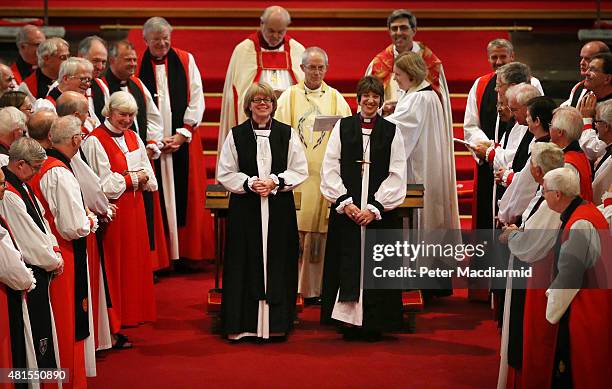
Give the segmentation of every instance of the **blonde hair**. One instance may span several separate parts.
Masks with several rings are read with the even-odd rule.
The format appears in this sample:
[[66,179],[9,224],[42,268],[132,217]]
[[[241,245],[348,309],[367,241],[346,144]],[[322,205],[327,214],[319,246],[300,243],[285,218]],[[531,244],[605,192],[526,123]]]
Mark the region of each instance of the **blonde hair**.
[[417,86],[423,82],[427,76],[428,72],[427,67],[421,56],[416,53],[412,52],[408,52],[399,55],[395,60],[395,65],[401,70],[408,74],[413,80],[415,86]]
[[252,114],[250,107],[251,102],[252,102],[256,95],[260,94],[271,99],[272,100],[273,108],[271,114],[272,118],[277,108],[277,99],[274,91],[271,86],[264,82],[259,83],[253,83],[247,90],[244,95],[243,108],[244,113],[250,118]]

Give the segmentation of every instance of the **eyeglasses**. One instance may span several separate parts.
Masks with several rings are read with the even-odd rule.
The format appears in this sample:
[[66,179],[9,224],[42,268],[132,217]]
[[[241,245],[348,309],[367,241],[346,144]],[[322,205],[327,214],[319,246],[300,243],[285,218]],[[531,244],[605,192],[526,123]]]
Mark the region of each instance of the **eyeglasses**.
[[42,167],[43,163],[41,162],[40,164],[34,165],[28,161],[27,160],[23,160],[33,171],[34,173],[39,172]]
[[412,29],[412,27],[408,25],[393,25],[389,27],[389,28],[391,32],[407,32]]
[[592,122],[594,126],[598,124],[598,123],[602,123],[605,124],[607,123],[603,120],[601,120],[593,119]]
[[252,103],[259,104],[263,102],[267,104],[271,103],[272,101],[272,99],[267,97],[265,98],[255,98],[251,101],[254,102]]
[[84,77],[70,76],[69,78],[75,79],[79,79],[82,85],[83,84],[88,84],[92,82],[92,78],[88,77]]
[[6,181],[0,181],[0,188],[6,188]]
[[61,55],[55,55],[56,57],[62,61],[63,61],[67,60],[70,56],[70,54],[65,54]]
[[303,66],[309,71],[315,72],[313,71],[323,72],[326,70],[326,66],[324,65],[317,66],[311,65],[307,65]]
[[84,139],[88,136],[88,134],[81,132],[80,133],[74,134],[73,137],[79,137],[83,140]]

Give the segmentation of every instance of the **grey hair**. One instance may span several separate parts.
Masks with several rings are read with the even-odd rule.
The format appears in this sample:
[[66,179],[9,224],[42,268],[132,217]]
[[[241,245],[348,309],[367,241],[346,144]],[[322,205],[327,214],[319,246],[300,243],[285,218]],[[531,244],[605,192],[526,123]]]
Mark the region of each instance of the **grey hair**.
[[319,53],[324,59],[325,65],[328,66],[328,56],[326,52],[322,49],[318,47],[314,46],[313,47],[309,47],[305,49],[301,57],[301,63],[302,65],[306,65],[308,59],[311,54]]
[[580,181],[578,176],[573,169],[565,167],[554,169],[548,172],[544,176],[544,183],[548,190],[559,191],[564,195],[570,197],[574,197],[580,195]]
[[42,32],[38,27],[34,25],[28,24],[29,25],[25,25],[19,29],[16,35],[16,44],[19,48],[19,46],[27,41],[27,36],[29,31],[37,30]]
[[280,12],[281,14],[284,18],[286,22],[287,26],[291,23],[291,18],[289,12],[284,8],[280,6],[274,5],[275,6],[270,6],[265,9],[262,14],[260,18],[261,23],[266,23],[269,18],[273,13]]
[[50,130],[50,137],[52,144],[64,144],[68,142],[73,136],[81,133],[81,123],[80,119],[75,116],[70,115],[57,118],[53,123]]
[[509,54],[513,53],[514,49],[513,45],[510,41],[506,39],[498,38],[499,39],[494,39],[489,42],[487,46],[487,52],[489,52],[493,49],[497,47],[501,47],[507,49]]
[[119,110],[124,112],[133,113],[138,113],[138,107],[135,99],[130,93],[122,91],[118,91],[113,93],[107,101],[102,111],[102,115],[105,117],[109,117],[112,110]]
[[417,26],[417,20],[415,16],[412,12],[405,9],[396,9],[388,16],[387,21],[387,28],[389,29],[392,22],[398,19],[402,19],[404,18],[408,19],[410,27],[414,30]]
[[597,105],[596,109],[599,114],[601,120],[605,122],[608,126],[612,128],[612,100],[608,100],[597,104]]
[[127,40],[120,40],[122,41],[117,41],[112,43],[108,49],[108,57],[111,58],[116,58],[119,52],[119,46],[124,46],[131,50],[135,50],[133,43]]
[[21,111],[17,108],[12,106],[8,106],[0,109],[0,135],[6,135],[14,130],[18,128],[24,131],[28,130],[27,129],[26,122],[28,117]]
[[78,72],[80,66],[84,67],[84,71],[93,72],[93,67],[92,63],[88,60],[84,58],[78,57],[70,57],[60,65],[58,77],[59,82],[66,76],[72,76]]
[[57,37],[53,37],[47,39],[38,46],[37,50],[38,66],[43,68],[44,62],[44,56],[51,56],[57,53],[61,45],[65,45],[69,49],[69,44],[64,39]]
[[564,106],[558,108],[553,111],[553,117],[551,123],[551,128],[553,127],[564,132],[570,142],[580,139],[583,127],[583,121],[582,116],[579,110],[570,106]]
[[531,161],[532,165],[540,168],[544,174],[550,171],[564,166],[564,154],[562,149],[557,145],[551,142],[537,142],[532,144],[531,149]]
[[93,42],[96,41],[100,43],[106,48],[107,46],[106,42],[103,39],[96,35],[92,35],[85,38],[81,40],[78,46],[77,53],[80,57],[84,57],[88,54]]
[[530,84],[526,83],[519,83],[521,84],[511,86],[506,92],[506,96],[509,102],[513,97],[519,105],[527,106],[528,101],[535,97],[542,96],[539,90]]
[[147,38],[146,37],[149,33],[153,33],[163,31],[164,28],[167,28],[169,33],[173,32],[172,31],[172,27],[168,21],[164,17],[150,17],[144,24],[143,27],[143,37]]
[[27,137],[20,137],[11,144],[9,151],[9,161],[16,161],[23,160],[29,163],[36,161],[44,161],[46,158],[46,153],[44,149],[39,142],[34,139]]
[[502,66],[496,70],[497,76],[502,78],[503,82],[510,84],[515,84],[526,83],[530,81],[531,75],[530,67],[525,64],[518,62],[512,62]]

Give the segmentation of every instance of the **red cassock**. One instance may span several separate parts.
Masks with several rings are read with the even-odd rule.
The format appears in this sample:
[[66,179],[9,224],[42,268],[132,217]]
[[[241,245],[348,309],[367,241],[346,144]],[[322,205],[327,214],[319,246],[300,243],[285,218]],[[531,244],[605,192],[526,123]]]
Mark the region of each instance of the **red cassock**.
[[[47,157],[40,170],[29,182],[36,196],[44,207],[45,213],[45,218],[49,224],[51,231],[56,238],[64,261],[64,269],[62,274],[54,278],[50,285],[50,295],[57,334],[61,367],[69,370],[70,382],[62,384],[64,388],[79,388],[87,386],[87,382],[85,369],[84,340],[77,341],[76,337],[75,318],[75,255],[72,241],[64,239],[58,231],[54,216],[50,210],[49,205],[41,191],[40,182],[43,176],[50,170],[54,168],[69,169],[64,163],[53,157]],[[87,300],[85,299],[81,304],[87,313]]]
[[[578,389],[582,388],[587,389],[609,387],[610,375],[610,352],[612,348],[610,332],[612,305],[612,291],[605,289],[580,289],[570,304],[569,324],[570,342],[569,349],[573,388]],[[546,319],[547,298],[543,289],[532,289],[527,291],[525,306],[522,388],[537,389],[551,387],[559,324],[552,325]],[[567,241],[572,224],[579,220],[589,220],[600,233],[600,237],[608,231],[609,227],[604,217],[591,202],[578,206],[567,222],[562,235],[562,242]],[[585,273],[585,285],[592,285],[592,281],[601,270],[610,267],[611,257],[602,253],[596,264]],[[552,266],[552,256],[537,266]],[[607,243],[602,239],[602,251]]]
[[[0,283],[0,367],[4,368],[8,368],[12,367],[11,337],[10,333],[9,320],[7,296],[6,289],[6,285]],[[0,384],[0,388],[9,388],[13,386],[10,384]]]
[[[103,241],[108,284],[113,308],[109,310],[109,317],[111,321],[111,332],[116,333],[118,329],[117,319],[122,326],[135,326],[143,322],[155,320],[156,314],[155,298],[153,288],[151,261],[151,254],[149,250],[146,218],[143,201],[142,192],[133,190],[132,184],[128,174],[126,183],[127,189],[118,199],[111,202],[118,206],[117,214],[112,222],[106,228]],[[100,141],[108,157],[112,171],[123,175],[128,168],[127,162],[124,154],[113,140],[108,129],[101,125],[90,134]],[[128,130],[124,132],[125,141],[130,152],[138,151],[139,146],[136,133]]]

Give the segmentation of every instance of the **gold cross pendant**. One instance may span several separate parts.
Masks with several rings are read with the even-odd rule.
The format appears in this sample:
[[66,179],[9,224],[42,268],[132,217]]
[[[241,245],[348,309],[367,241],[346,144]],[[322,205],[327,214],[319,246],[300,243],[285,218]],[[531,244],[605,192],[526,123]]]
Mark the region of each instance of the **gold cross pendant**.
[[361,175],[363,178],[365,166],[367,163],[368,165],[372,163],[370,161],[362,160],[357,160],[356,163],[360,163],[361,165]]

